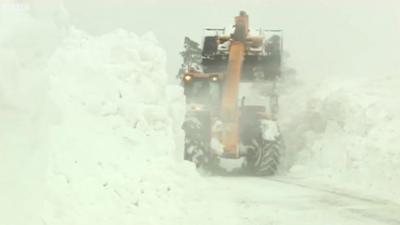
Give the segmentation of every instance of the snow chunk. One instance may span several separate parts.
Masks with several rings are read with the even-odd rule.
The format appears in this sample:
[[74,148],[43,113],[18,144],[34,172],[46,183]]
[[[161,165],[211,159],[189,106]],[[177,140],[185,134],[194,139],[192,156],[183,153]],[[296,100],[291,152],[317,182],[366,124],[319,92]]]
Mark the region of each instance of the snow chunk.
[[269,141],[275,141],[278,136],[279,138],[280,133],[276,121],[268,120],[261,120],[261,124],[260,124],[262,132],[263,139]]

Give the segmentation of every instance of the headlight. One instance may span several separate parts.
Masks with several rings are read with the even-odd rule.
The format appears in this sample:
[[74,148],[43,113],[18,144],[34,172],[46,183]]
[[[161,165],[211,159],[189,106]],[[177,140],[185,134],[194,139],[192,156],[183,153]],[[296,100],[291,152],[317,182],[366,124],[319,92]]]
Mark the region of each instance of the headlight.
[[216,75],[213,76],[212,77],[211,75],[210,80],[215,82],[219,80],[219,77]]
[[186,81],[190,81],[192,78],[192,76],[190,75],[185,75],[183,79]]

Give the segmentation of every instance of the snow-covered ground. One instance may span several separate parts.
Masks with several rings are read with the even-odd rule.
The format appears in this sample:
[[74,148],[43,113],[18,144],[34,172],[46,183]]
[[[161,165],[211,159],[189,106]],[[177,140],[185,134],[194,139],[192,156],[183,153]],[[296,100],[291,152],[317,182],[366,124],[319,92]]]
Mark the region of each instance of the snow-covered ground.
[[122,30],[99,36],[91,36],[80,30],[19,12],[0,21],[0,225],[38,225],[183,224],[265,224],[269,225],[310,224],[400,224],[399,189],[400,175],[397,169],[400,162],[399,144],[400,130],[399,104],[396,97],[400,80],[397,76],[349,77],[298,76],[296,81],[286,80],[282,89],[280,121],[288,149],[285,155],[289,167],[278,176],[271,178],[241,177],[202,177],[195,170],[192,164],[182,161],[182,132],[180,128],[184,111],[182,89],[167,84],[165,52],[160,48],[154,35],[150,33],[141,36]]

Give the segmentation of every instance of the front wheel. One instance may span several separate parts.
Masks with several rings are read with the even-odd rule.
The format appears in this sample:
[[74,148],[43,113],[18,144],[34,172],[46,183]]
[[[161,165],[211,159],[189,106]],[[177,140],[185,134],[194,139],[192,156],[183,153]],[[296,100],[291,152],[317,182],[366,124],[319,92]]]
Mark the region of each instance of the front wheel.
[[281,137],[278,137],[274,140],[265,140],[263,137],[253,138],[250,146],[248,146],[248,150],[247,163],[248,169],[254,174],[258,176],[269,176],[273,175],[277,172],[280,161],[281,153],[283,150],[283,143]]
[[214,155],[209,154],[208,147],[209,149],[209,143],[203,142],[205,141],[191,140],[187,138],[186,137],[185,146],[185,160],[191,161],[195,164],[196,168],[200,173],[204,175],[208,175],[212,174],[219,169],[219,158]]

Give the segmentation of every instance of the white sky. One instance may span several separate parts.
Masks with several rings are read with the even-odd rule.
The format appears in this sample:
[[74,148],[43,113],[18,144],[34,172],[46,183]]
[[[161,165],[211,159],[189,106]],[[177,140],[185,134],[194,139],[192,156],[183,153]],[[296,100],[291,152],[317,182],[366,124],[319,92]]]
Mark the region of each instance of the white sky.
[[[167,71],[174,77],[182,60],[178,53],[182,50],[184,37],[189,36],[200,41],[203,27],[224,27],[232,24],[233,17],[242,9],[248,11],[252,27],[277,28],[285,29],[285,48],[291,55],[291,63],[299,72],[308,73],[321,73],[325,75],[333,75],[345,72],[351,74],[376,73],[398,73],[400,69],[400,58],[397,53],[400,49],[400,1],[394,0],[302,0],[194,0],[64,0],[64,4],[71,16],[72,22],[78,27],[95,34],[99,34],[121,28],[142,34],[148,31],[153,31],[159,39],[161,45],[167,52],[169,62]],[[54,4],[55,0],[24,0],[34,2],[44,7]]]

